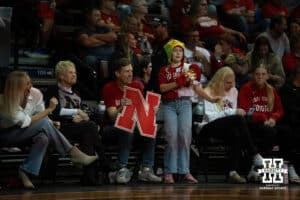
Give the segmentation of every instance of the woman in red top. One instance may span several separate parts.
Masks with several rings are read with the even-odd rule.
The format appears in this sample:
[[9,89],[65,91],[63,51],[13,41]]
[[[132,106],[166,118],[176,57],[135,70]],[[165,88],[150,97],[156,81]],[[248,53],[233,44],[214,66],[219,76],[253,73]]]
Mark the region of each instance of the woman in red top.
[[297,174],[292,164],[295,158],[293,153],[294,149],[292,134],[290,127],[278,123],[284,113],[280,98],[275,88],[267,82],[268,76],[267,67],[262,64],[254,69],[252,82],[251,80],[241,88],[238,98],[238,107],[245,110],[249,120],[248,124],[253,138],[261,138],[260,147],[264,157],[268,158],[274,146],[279,144],[280,148],[280,156],[284,158],[284,160],[289,161],[289,178],[290,182],[295,182],[300,183],[300,179]]

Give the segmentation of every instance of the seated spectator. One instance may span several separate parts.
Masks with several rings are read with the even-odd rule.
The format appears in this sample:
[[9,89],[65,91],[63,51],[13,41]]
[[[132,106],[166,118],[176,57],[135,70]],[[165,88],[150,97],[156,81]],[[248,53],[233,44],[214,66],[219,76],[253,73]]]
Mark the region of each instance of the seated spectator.
[[138,23],[142,25],[142,28],[143,32],[150,42],[153,42],[154,38],[153,31],[152,32],[151,22],[149,18],[147,17],[148,11],[148,4],[146,0],[132,0],[131,6],[132,14],[138,21]]
[[101,18],[104,22],[104,24],[110,27],[110,29],[116,32],[119,32],[120,28],[120,21],[118,16],[116,12],[116,4],[115,0],[99,0],[99,9],[101,14]]
[[235,87],[239,90],[243,84],[247,83],[249,81],[250,77],[248,73],[248,65],[245,60],[245,59],[236,54],[229,54],[225,59],[224,61],[225,65],[229,66],[234,72],[235,74]]
[[249,181],[259,181],[259,174],[254,171],[255,167],[262,166],[262,158],[260,154],[258,154],[257,150],[252,140],[245,118],[247,112],[237,108],[237,102],[238,92],[235,86],[235,76],[233,70],[228,67],[223,67],[218,70],[209,82],[205,90],[210,96],[218,96],[222,99],[215,103],[204,101],[204,117],[198,141],[201,145],[201,139],[211,137],[218,138],[224,140],[229,149],[229,160],[228,167],[229,171],[228,178],[228,182],[233,183],[246,183],[246,179],[241,177],[238,173],[239,165],[242,149],[246,149],[253,159],[253,164],[249,173],[248,178]]
[[184,182],[191,183],[195,183],[199,182],[191,175],[189,167],[190,159],[190,148],[192,136],[192,108],[191,97],[194,96],[194,91],[200,96],[211,101],[217,101],[218,98],[207,95],[199,85],[199,81],[201,76],[201,71],[198,66],[188,64],[184,63],[184,43],[173,39],[164,45],[169,64],[161,68],[159,74],[159,85],[162,96],[162,109],[164,125],[164,129],[166,134],[165,138],[167,142],[164,154],[164,183],[173,184],[174,182],[173,174],[177,174],[181,175]]
[[287,28],[287,22],[285,17],[281,16],[276,16],[272,18],[271,17],[271,21],[269,29],[265,32],[262,33],[258,36],[264,36],[268,38],[272,49],[274,53],[278,55],[281,59],[283,55],[287,53],[290,53],[290,43],[288,38],[285,32]]
[[278,15],[285,16],[283,17],[288,18],[290,15],[290,13],[287,7],[283,5],[282,0],[270,0],[266,2],[265,2],[263,6],[262,7],[262,12],[265,18],[272,18]]
[[183,17],[188,16],[191,9],[191,6],[192,0],[175,0],[173,4],[171,9],[170,10],[170,15],[172,20],[172,24],[179,25],[180,21]]
[[143,87],[144,94],[147,90],[148,92],[148,85],[151,75],[152,69],[152,65],[150,57],[144,56],[141,60],[139,65],[140,67],[140,72],[139,76],[135,77],[134,76],[134,81],[140,81],[142,83]]
[[114,56],[113,56],[115,61],[116,60],[120,58],[125,57],[130,60],[131,64],[133,68],[133,75],[134,77],[139,75],[140,73],[140,68],[139,64],[141,57],[142,57],[141,52],[137,47],[137,42],[134,35],[128,32],[126,33],[120,33],[118,36],[118,38],[116,43]]
[[[82,102],[81,98],[73,87],[77,83],[77,78],[76,69],[74,63],[67,61],[61,61],[57,63],[55,69],[55,73],[57,81],[57,85],[49,88],[47,92],[46,99],[50,99],[52,96],[56,97],[59,101],[57,107],[52,113],[53,114],[52,118],[60,122],[61,126],[60,130],[67,138],[78,143],[81,150],[89,155],[93,155],[97,154],[101,161],[101,168],[106,167],[106,161],[103,150],[102,144],[99,137],[99,126],[95,122],[91,121],[88,114],[82,110]],[[95,164],[84,168],[83,171],[84,171],[80,182],[84,185],[97,185],[99,180],[97,164]]]
[[37,50],[28,54],[28,56],[34,57],[44,58],[48,58],[49,53],[47,49],[49,40],[53,29],[54,23],[54,16],[56,5],[56,4],[55,0],[39,0],[37,6],[38,17],[42,22],[41,30],[39,36],[39,45]]
[[185,35],[184,36],[185,47],[184,51],[184,55],[187,63],[193,64],[197,64],[201,69],[202,72],[201,77],[201,81],[199,81],[203,84],[207,84],[207,77],[210,77],[210,71],[211,73],[210,64],[210,53],[207,49],[203,48],[200,40],[199,33],[196,29],[191,28],[187,30]]
[[283,123],[288,125],[292,128],[295,139],[296,138],[295,142],[298,144],[300,137],[299,132],[300,134],[300,103],[299,105],[300,97],[300,63],[298,63],[294,69],[294,70],[290,77],[286,82],[284,86],[282,87],[280,91],[280,95],[282,102],[283,107],[285,114],[282,121]]
[[189,27],[196,26],[199,32],[199,35],[205,43],[205,47],[212,51],[214,47],[218,40],[218,36],[224,33],[226,33],[231,34],[235,36],[239,39],[241,43],[245,43],[246,42],[246,38],[245,37],[242,33],[232,29],[222,26],[217,19],[209,17],[208,14],[208,5],[207,0],[196,0],[192,2],[190,14],[188,17],[184,17],[181,21],[180,24],[180,28],[182,31],[187,29]]
[[250,73],[254,71],[252,70],[263,64],[268,68],[269,76],[268,82],[277,88],[280,88],[284,83],[285,79],[285,75],[280,57],[274,53],[271,47],[269,40],[264,36],[260,36],[255,40],[253,51],[247,53],[247,60]]
[[214,54],[211,57],[211,69],[212,75],[221,67],[224,65],[224,60],[226,57],[227,56],[232,53],[236,54],[243,58],[245,55],[245,53],[241,50],[240,49],[235,47],[235,41],[234,37],[230,34],[223,34],[219,39],[219,41],[215,48]]
[[86,18],[86,23],[84,27],[79,31],[78,36],[78,43],[85,49],[86,53],[84,59],[87,63],[89,65],[95,68],[100,64],[101,60],[108,61],[112,60],[112,55],[114,51],[114,43],[117,39],[117,35],[111,29],[106,26],[103,26],[103,22],[101,19],[101,15],[99,10],[95,8],[90,8],[86,10],[85,16]]
[[143,31],[143,26],[134,15],[128,15],[124,20],[122,23],[121,30],[121,32],[126,33],[130,33],[134,35],[137,41],[137,49],[142,52],[140,53],[143,55],[150,55],[152,52],[152,48],[150,43],[146,35]]
[[35,89],[31,89],[31,81],[27,73],[19,71],[14,71],[9,74],[6,80],[3,95],[0,96],[0,128],[1,132],[0,137],[0,144],[5,146],[16,145],[27,143],[32,143],[28,157],[19,168],[19,176],[25,188],[32,189],[35,187],[29,178],[29,174],[31,175],[38,176],[40,171],[41,166],[48,147],[51,144],[58,153],[64,156],[67,154],[71,154],[71,161],[76,164],[77,163],[87,166],[94,162],[97,158],[97,156],[89,156],[82,152],[75,146],[71,145],[70,143],[61,133],[47,117],[56,107],[58,103],[57,98],[51,98],[48,106],[45,110],[43,103],[41,93]]
[[223,4],[223,9],[226,14],[225,17],[226,17],[225,21],[228,21],[230,25],[229,26],[236,30],[241,31],[239,32],[247,33],[248,36],[256,32],[262,32],[266,30],[268,26],[268,22],[267,21],[263,19],[259,21],[255,21],[255,8],[254,1],[252,0],[225,0]]
[[115,182],[125,184],[129,182],[131,178],[131,174],[128,168],[127,169],[128,160],[131,148],[133,142],[133,138],[139,139],[142,145],[140,146],[142,149],[142,159],[140,169],[138,175],[138,179],[142,181],[155,182],[161,182],[161,178],[155,175],[153,172],[155,144],[155,139],[145,137],[140,135],[137,128],[135,128],[134,133],[132,133],[119,129],[114,126],[115,121],[119,113],[121,113],[124,107],[131,104],[131,101],[123,97],[124,93],[124,88],[125,86],[134,88],[138,89],[143,93],[141,84],[132,80],[133,76],[133,70],[129,60],[126,58],[120,58],[115,65],[115,80],[108,83],[104,86],[102,93],[103,93],[104,101],[106,106],[106,110],[110,123],[104,128],[102,137],[104,141],[117,141],[119,150],[118,159],[118,170],[113,172],[109,172],[109,178],[111,183]]
[[269,72],[265,65],[261,64],[255,68],[252,76],[252,80],[243,86],[240,90],[238,98],[238,108],[243,109],[249,118],[248,122],[248,126],[251,132],[251,136],[255,139],[259,138],[260,142],[259,147],[263,157],[271,156],[271,151],[275,145],[279,145],[279,152],[281,157],[286,161],[288,161],[288,171],[290,183],[300,183],[300,179],[295,170],[293,165],[296,159],[295,154],[294,136],[290,127],[279,122],[284,113],[280,97],[276,89],[267,82]]
[[291,47],[291,53],[289,53],[283,56],[282,61],[284,69],[286,76],[287,77],[288,77],[293,73],[296,66],[296,64],[300,62],[300,32],[298,33],[296,33],[290,37]]
[[290,20],[289,24],[288,25],[288,33],[287,31],[289,38],[293,35],[295,34],[299,34],[300,32],[300,18],[298,19],[294,19]]

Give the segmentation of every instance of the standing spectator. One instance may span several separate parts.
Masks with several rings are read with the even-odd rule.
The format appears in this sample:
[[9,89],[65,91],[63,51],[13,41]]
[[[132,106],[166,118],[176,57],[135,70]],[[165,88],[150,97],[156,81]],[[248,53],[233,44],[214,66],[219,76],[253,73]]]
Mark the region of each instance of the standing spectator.
[[291,47],[291,53],[289,53],[283,56],[282,61],[284,69],[286,76],[287,77],[288,77],[293,73],[296,66],[296,64],[300,62],[300,32],[298,33],[296,33],[290,37]]
[[262,33],[258,36],[262,36],[262,35],[268,38],[273,51],[276,54],[281,58],[282,58],[284,54],[289,53],[290,53],[290,43],[285,31],[287,28],[287,22],[285,17],[280,15],[272,18],[271,17],[271,21],[269,29],[265,32]]
[[235,86],[235,75],[232,69],[228,67],[223,67],[218,70],[209,82],[205,90],[209,95],[221,97],[221,100],[215,103],[204,101],[204,117],[200,134],[198,139],[198,143],[201,144],[201,139],[210,137],[219,138],[225,141],[225,142],[229,147],[229,159],[228,167],[229,173],[228,178],[228,182],[233,183],[244,183],[246,182],[245,178],[240,177],[237,171],[239,168],[239,163],[242,149],[242,145],[246,149],[253,159],[253,164],[250,172],[249,173],[248,180],[256,181],[259,180],[259,174],[253,170],[254,168],[262,165],[262,159],[261,155],[257,153],[257,150],[253,143],[245,118],[246,112],[237,108],[237,102],[238,92]]
[[[77,81],[77,76],[76,69],[74,63],[67,61],[61,61],[57,63],[55,69],[55,73],[58,84],[48,90],[46,100],[53,96],[59,100],[58,105],[53,112],[53,119],[60,121],[61,125],[60,131],[69,139],[78,142],[81,150],[89,155],[94,155],[97,153],[100,158],[102,166],[100,167],[104,167],[106,161],[104,155],[103,149],[101,141],[99,137],[99,129],[98,125],[94,122],[90,120],[89,115],[83,111],[82,106],[82,102],[81,98],[73,87]],[[97,185],[99,180],[97,164],[95,164],[84,168],[82,177],[80,182],[84,185]]]
[[275,86],[276,88],[280,88],[284,83],[285,79],[285,75],[280,57],[278,55],[274,54],[269,41],[265,36],[260,36],[255,40],[253,51],[247,53],[247,61],[250,69],[248,71],[253,72],[255,68],[256,68],[262,64],[266,66],[268,69],[269,74],[269,78],[268,82]]
[[141,136],[136,126],[134,133],[131,133],[114,127],[115,121],[119,113],[121,113],[124,107],[128,105],[131,105],[131,101],[125,98],[124,97],[124,90],[125,86],[134,88],[138,89],[143,93],[141,84],[132,80],[133,76],[133,70],[131,64],[127,58],[121,58],[116,61],[115,68],[115,80],[112,81],[106,84],[103,89],[103,95],[107,113],[110,123],[104,128],[103,133],[103,140],[112,141],[118,141],[119,152],[118,157],[118,170],[109,174],[110,182],[114,182],[126,184],[130,181],[131,177],[129,169],[127,168],[128,160],[132,144],[135,141],[134,138],[139,140],[143,145],[139,146],[142,148],[142,159],[140,169],[138,175],[138,179],[142,181],[155,182],[161,182],[161,178],[157,176],[153,173],[154,157],[155,143],[155,139]]
[[164,45],[170,40],[168,29],[168,23],[166,19],[162,17],[154,17],[152,22],[154,37],[155,35],[155,40],[153,43],[153,51],[151,59],[152,65],[152,70],[151,77],[149,81],[149,85],[148,89],[153,91],[159,93],[160,89],[159,91],[158,77],[160,69],[168,64],[168,59],[166,53],[164,49]]
[[296,159],[295,154],[294,137],[290,127],[279,122],[284,113],[280,97],[276,89],[267,83],[268,75],[267,67],[262,64],[255,68],[251,80],[240,89],[238,100],[238,107],[244,110],[249,118],[248,126],[250,127],[252,138],[259,138],[261,141],[260,146],[263,157],[269,157],[274,145],[279,145],[279,149],[280,155],[284,160],[289,162],[288,167],[289,181],[300,183],[300,179],[295,170],[293,165]]
[[213,50],[216,43],[217,43],[219,35],[226,33],[231,34],[235,36],[239,39],[241,43],[245,43],[246,39],[244,35],[240,32],[226,27],[222,26],[218,20],[209,16],[208,15],[208,5],[207,0],[194,0],[192,3],[191,8],[190,15],[183,18],[180,23],[180,29],[183,31],[187,29],[188,29],[188,27],[196,26],[199,32],[199,35],[205,43],[205,47],[209,49],[209,50]]
[[99,7],[101,14],[101,18],[104,22],[104,24],[109,26],[111,29],[112,30],[116,32],[119,32],[120,28],[120,21],[118,16],[116,12],[116,4],[115,0],[99,0]]
[[278,15],[285,16],[283,17],[288,18],[290,15],[290,13],[287,7],[283,5],[282,0],[271,0],[264,3],[264,5],[262,7],[262,12],[266,19],[267,18],[272,18]]
[[173,184],[174,182],[173,174],[177,174],[182,175],[183,181],[190,183],[195,183],[199,182],[191,175],[189,167],[190,159],[190,148],[192,136],[191,127],[192,129],[192,110],[191,95],[195,94],[190,92],[194,90],[202,97],[211,101],[215,101],[215,99],[208,95],[198,86],[201,74],[198,66],[190,66],[184,63],[184,44],[177,40],[171,40],[164,45],[169,64],[161,68],[159,74],[159,83],[160,91],[162,94],[162,107],[165,133],[167,142],[164,155],[164,171],[165,175],[164,180],[165,183]]
[[112,55],[114,51],[114,43],[117,39],[117,35],[111,29],[106,26],[102,26],[103,22],[101,19],[101,15],[99,10],[95,8],[88,8],[85,13],[86,21],[85,27],[80,30],[78,34],[78,43],[85,49],[86,53],[84,59],[87,63],[87,64],[96,68],[97,64],[98,66],[102,60],[106,61],[110,61],[112,59]]
[[49,144],[52,144],[57,152],[62,155],[70,154],[72,162],[84,165],[89,165],[97,159],[97,156],[89,156],[80,151],[76,146],[71,145],[68,141],[47,117],[55,109],[58,102],[56,98],[50,98],[49,106],[45,110],[41,97],[41,93],[35,89],[31,90],[31,81],[27,73],[19,71],[14,71],[9,74],[6,80],[3,95],[0,96],[0,128],[1,132],[0,137],[1,145],[7,146],[23,144],[30,141],[32,144],[28,157],[19,168],[19,176],[25,188],[29,189],[33,189],[34,187],[28,175],[38,176],[43,160]]
[[136,81],[140,81],[142,83],[143,87],[144,94],[147,90],[148,92],[148,84],[151,76],[152,70],[152,65],[150,57],[145,56],[141,58],[140,65],[140,72],[139,76],[135,77],[134,80]]

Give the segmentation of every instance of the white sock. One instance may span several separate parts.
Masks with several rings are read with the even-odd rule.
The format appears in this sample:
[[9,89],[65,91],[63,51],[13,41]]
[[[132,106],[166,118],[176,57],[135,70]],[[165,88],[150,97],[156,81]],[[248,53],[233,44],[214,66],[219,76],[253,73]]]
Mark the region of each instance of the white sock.
[[297,174],[293,165],[289,165],[288,168],[288,173],[290,178],[299,178],[298,174]]
[[258,152],[253,158],[253,165],[256,166],[262,166],[263,164],[263,158]]

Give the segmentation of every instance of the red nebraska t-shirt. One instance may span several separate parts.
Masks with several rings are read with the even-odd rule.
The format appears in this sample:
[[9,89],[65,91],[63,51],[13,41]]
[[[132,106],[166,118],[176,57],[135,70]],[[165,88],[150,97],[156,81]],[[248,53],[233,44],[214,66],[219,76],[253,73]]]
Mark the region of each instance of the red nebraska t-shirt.
[[[104,86],[103,91],[104,103],[105,101],[106,108],[113,107],[120,108],[121,104],[121,99],[123,98],[124,92],[118,86],[116,81],[111,81]],[[140,90],[142,93],[143,94],[142,84],[138,82],[134,81],[133,81],[127,86],[130,87],[135,88]]]

